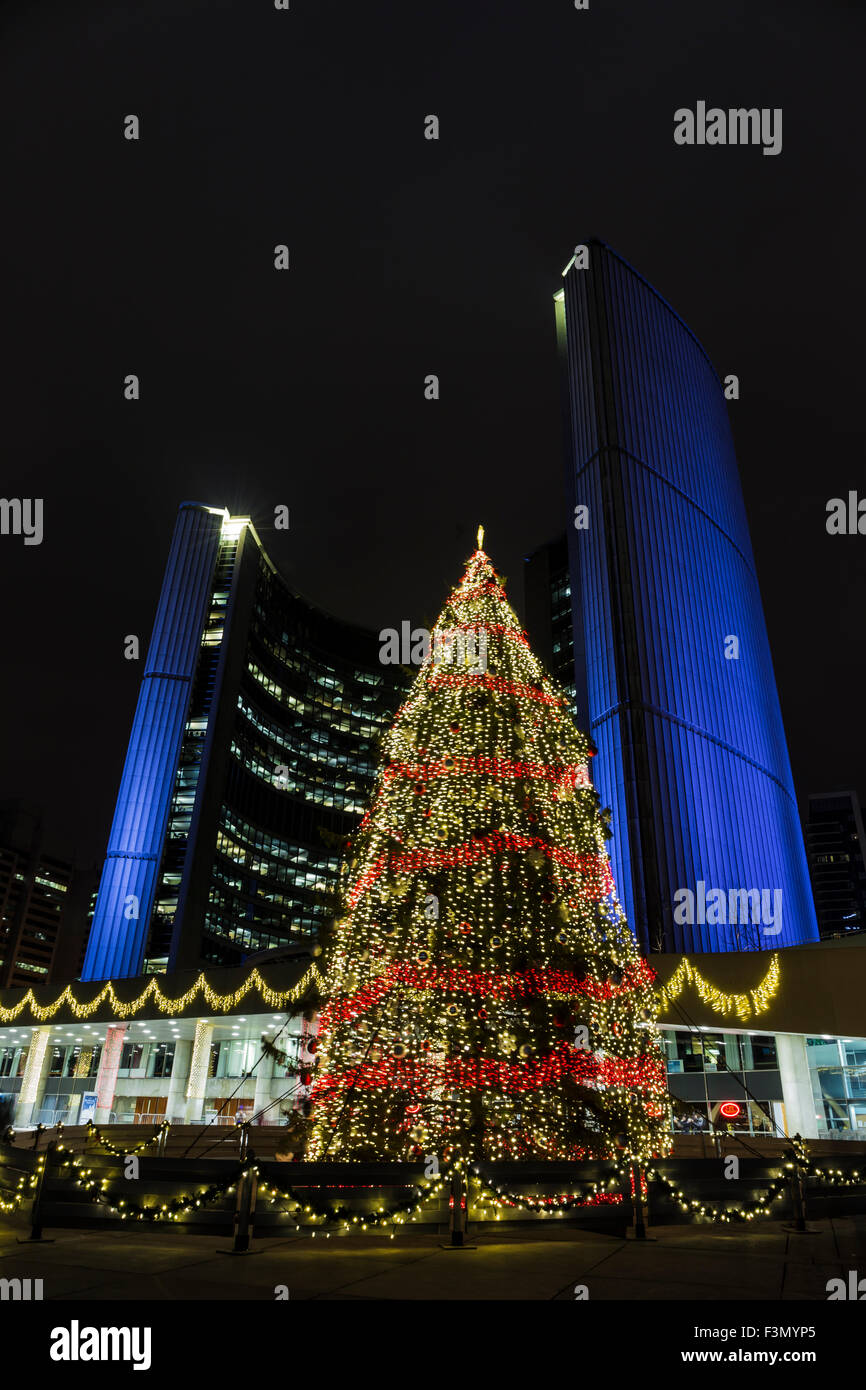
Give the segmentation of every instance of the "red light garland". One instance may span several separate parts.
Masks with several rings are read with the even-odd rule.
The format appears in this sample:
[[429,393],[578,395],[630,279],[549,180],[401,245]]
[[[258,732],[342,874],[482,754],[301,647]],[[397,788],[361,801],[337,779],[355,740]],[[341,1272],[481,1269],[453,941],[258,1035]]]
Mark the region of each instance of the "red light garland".
[[587,764],[546,764],[479,755],[470,757],[447,755],[435,761],[411,763],[399,761],[392,762],[384,768],[383,779],[386,783],[399,776],[414,781],[446,776],[455,777],[487,776],[501,779],[542,780],[570,787],[590,787]]
[[372,887],[386,869],[397,875],[408,875],[427,870],[477,864],[493,855],[511,851],[538,851],[559,865],[581,876],[581,891],[586,897],[596,901],[614,895],[615,889],[608,857],[602,853],[582,853],[551,845],[537,837],[506,832],[495,832],[446,849],[434,850],[421,849],[410,851],[403,855],[382,855],[359,877],[347,896],[348,906],[354,909],[362,895]]
[[559,707],[568,706],[568,699],[547,693],[542,689],[523,682],[515,682],[499,676],[443,672],[434,668],[428,680],[428,688],[455,687],[485,689],[518,698],[536,701],[549,706]]
[[429,1058],[393,1057],[365,1063],[337,1074],[326,1071],[313,1084],[313,1099],[320,1100],[328,1094],[349,1088],[362,1091],[384,1087],[406,1090],[414,1096],[423,1095],[439,1090],[470,1090],[492,1087],[507,1093],[535,1091],[557,1085],[566,1077],[580,1083],[594,1083],[598,1086],[634,1089],[660,1095],[666,1091],[666,1069],[655,1060],[609,1057],[600,1060],[593,1054],[562,1044],[544,1058],[513,1062],[493,1058],[436,1060]]
[[583,997],[599,1000],[615,1000],[652,985],[655,975],[644,960],[626,969],[619,985],[596,981],[588,977],[579,978],[571,972],[552,968],[502,974],[490,972],[475,973],[463,968],[418,967],[408,963],[393,963],[370,983],[352,994],[326,1004],[320,1015],[320,1034],[323,1038],[335,1026],[361,1016],[380,1002],[396,984],[419,990],[439,990],[491,999],[514,999],[551,996],[561,999]]

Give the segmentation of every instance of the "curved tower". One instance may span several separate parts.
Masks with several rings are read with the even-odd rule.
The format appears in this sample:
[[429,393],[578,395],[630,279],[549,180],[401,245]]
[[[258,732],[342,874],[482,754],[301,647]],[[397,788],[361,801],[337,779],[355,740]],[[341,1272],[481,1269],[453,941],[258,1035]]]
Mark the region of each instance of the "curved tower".
[[336,884],[342,839],[356,827],[371,791],[375,767],[374,742],[388,727],[408,685],[403,668],[381,664],[377,635],[329,616],[292,591],[274,568],[250,520],[195,503],[184,503],[178,515],[123,770],[82,978],[101,979],[157,970],[194,968],[205,963],[237,965],[247,956],[309,939],[329,913],[327,894]]
[[612,807],[612,860],[620,899],[642,946],[647,951],[719,951],[772,948],[817,940],[817,928],[783,725],[722,384],[696,336],[648,282],[606,245],[592,241],[584,258],[569,265],[556,304],[565,401],[568,490],[574,524],[569,526],[579,721],[599,746],[593,769],[603,804]]

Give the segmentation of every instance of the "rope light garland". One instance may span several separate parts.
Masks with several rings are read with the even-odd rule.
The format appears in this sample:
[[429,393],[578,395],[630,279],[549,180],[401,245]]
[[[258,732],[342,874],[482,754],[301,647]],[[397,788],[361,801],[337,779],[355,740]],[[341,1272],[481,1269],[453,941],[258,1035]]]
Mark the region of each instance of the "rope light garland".
[[[435,1180],[424,1180],[412,1185],[417,1192],[424,1191],[424,1195],[408,1203],[402,1202],[387,1210],[382,1206],[375,1213],[347,1216],[348,1208],[344,1206],[328,1206],[299,1198],[292,1188],[284,1190],[261,1182],[259,1191],[269,1197],[272,1206],[279,1200],[295,1202],[295,1211],[286,1213],[291,1216],[300,1213],[346,1234],[356,1228],[363,1233],[371,1229],[377,1230],[388,1225],[401,1225],[416,1221],[424,1208],[441,1196],[450,1178],[450,1174],[441,1176]],[[299,1232],[306,1228],[299,1223],[294,1228]],[[392,1231],[391,1240],[396,1234]]]
[[[280,1200],[294,1204],[285,1214],[296,1220],[295,1230],[309,1235],[377,1231],[416,1222],[428,1206],[440,1199],[456,1177],[464,1175],[474,1189],[473,1203],[484,1219],[500,1220],[503,1212],[519,1208],[543,1217],[561,1217],[571,1211],[623,1203],[623,1184],[630,1180],[634,1197],[634,1177],[631,1167],[615,1163],[609,1177],[593,1182],[583,1192],[568,1192],[539,1197],[515,1193],[485,1177],[481,1168],[458,1158],[445,1173],[407,1185],[417,1194],[412,1199],[365,1214],[352,1213],[350,1207],[302,1197],[291,1187],[285,1189],[259,1179],[259,1191],[274,1207]],[[782,1174],[770,1181],[764,1194],[751,1204],[721,1207],[688,1197],[684,1190],[654,1166],[640,1171],[642,1200],[648,1201],[649,1183],[657,1182],[684,1214],[695,1220],[723,1223],[748,1222],[773,1215],[772,1206],[784,1195],[791,1174],[799,1170],[804,1178],[812,1178],[829,1187],[866,1186],[866,1173],[860,1169],[821,1168],[810,1156],[801,1138],[796,1135]],[[121,1219],[154,1223],[175,1221],[234,1192],[239,1181],[251,1174],[260,1175],[258,1164],[242,1165],[230,1178],[159,1204],[137,1205],[109,1190],[110,1177],[100,1178],[65,1146],[56,1147],[60,1168],[71,1168],[75,1183],[97,1204],[106,1206]],[[48,1155],[42,1154],[31,1176],[22,1175],[10,1198],[0,1194],[0,1213],[17,1212],[39,1183]]]
[[[69,1155],[60,1160],[60,1166],[70,1168],[76,1175],[74,1181],[96,1204],[105,1205],[122,1220],[136,1220],[154,1223],[178,1221],[181,1217],[232,1193],[240,1180],[253,1173],[259,1176],[260,1170],[257,1164],[244,1165],[229,1179],[156,1205],[144,1206],[121,1199],[108,1189],[110,1178],[94,1178],[93,1170],[64,1146],[59,1146],[55,1153]],[[373,1214],[346,1216],[347,1208],[318,1205],[308,1199],[305,1204],[291,1189],[284,1190],[263,1181],[259,1181],[259,1192],[270,1199],[272,1206],[279,1200],[292,1201],[305,1216],[341,1231],[377,1229],[388,1224],[404,1224],[406,1220],[415,1221],[425,1206],[439,1198],[451,1174],[434,1181],[422,1180],[413,1186],[416,1191],[425,1191],[423,1196],[408,1203],[403,1202],[388,1210],[383,1207]],[[45,1162],[44,1155],[30,1182],[31,1187],[36,1185]],[[24,1192],[16,1201],[15,1206],[27,1198]],[[298,1222],[296,1230],[301,1231],[306,1227]]]
[[826,1185],[847,1187],[866,1184],[866,1173],[855,1167],[848,1175],[843,1169],[819,1168],[810,1155],[801,1136],[795,1135],[792,1141],[794,1157],[794,1163],[788,1163],[788,1168],[798,1167],[802,1169],[805,1177],[818,1178]]
[[7,1214],[17,1211],[29,1196],[28,1188],[33,1190],[37,1185],[43,1164],[40,1164],[31,1176],[22,1175],[19,1179],[15,1190],[5,1189],[13,1194],[8,1201],[0,1192],[0,1212]]
[[854,1168],[849,1175],[840,1169],[824,1169],[813,1166],[810,1162],[806,1172],[806,1176],[820,1179],[822,1183],[828,1186],[836,1186],[849,1187],[866,1185],[866,1173]]
[[76,1175],[75,1181],[91,1198],[93,1202],[107,1206],[123,1220],[143,1220],[153,1222],[178,1220],[179,1216],[211,1203],[221,1196],[232,1193],[239,1180],[258,1170],[254,1165],[242,1166],[230,1179],[211,1185],[197,1193],[189,1193],[159,1205],[141,1206],[123,1199],[117,1199],[107,1188],[110,1178],[94,1178],[92,1169],[87,1167],[63,1145],[56,1150],[57,1154],[66,1153],[70,1156],[60,1160],[59,1167],[70,1167]]
[[38,1187],[41,1176],[45,1166],[45,1154],[39,1156],[33,1173],[29,1175],[23,1174],[19,1177],[17,1185],[9,1202],[0,1194],[0,1210],[4,1213],[11,1213],[18,1210],[23,1203],[29,1199],[30,1190]]
[[106,1139],[92,1121],[87,1121],[88,1134],[87,1143],[97,1143],[114,1157],[125,1157],[139,1154],[159,1141],[163,1134],[170,1130],[170,1121],[165,1120],[155,1128],[154,1134],[148,1139],[133,1148],[128,1147],[118,1148]]
[[726,993],[710,983],[687,958],[683,959],[668,982],[658,990],[661,1011],[666,1012],[688,984],[692,985],[702,1001],[715,1013],[745,1021],[766,1011],[777,994],[780,986],[781,969],[778,953],[774,953],[767,972],[759,984],[747,993]]
[[727,1223],[733,1220],[749,1221],[757,1217],[771,1217],[770,1205],[782,1196],[787,1186],[787,1179],[783,1176],[770,1183],[765,1196],[757,1200],[752,1206],[732,1207],[724,1207],[707,1206],[698,1199],[688,1199],[684,1192],[662,1174],[655,1170],[647,1170],[647,1179],[658,1181],[685,1214],[687,1213],[695,1218],[704,1217],[709,1221]]
[[580,1193],[566,1193],[540,1198],[509,1192],[502,1186],[490,1186],[479,1169],[474,1169],[472,1175],[479,1195],[482,1208],[492,1206],[499,1209],[512,1208],[522,1208],[546,1216],[561,1215],[570,1210],[603,1205],[613,1205],[623,1202],[622,1192],[610,1190],[619,1186],[619,1178],[612,1176],[603,1183],[593,1182],[587,1191]]

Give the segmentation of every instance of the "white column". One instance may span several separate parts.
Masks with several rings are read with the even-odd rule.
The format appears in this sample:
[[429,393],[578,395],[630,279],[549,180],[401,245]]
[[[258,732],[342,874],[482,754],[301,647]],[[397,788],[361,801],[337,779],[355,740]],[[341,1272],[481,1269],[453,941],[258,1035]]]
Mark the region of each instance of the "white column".
[[199,1019],[196,1026],[186,1092],[186,1102],[185,1123],[195,1123],[200,1120],[206,1092],[213,1030],[213,1024]]
[[777,1053],[786,1115],[788,1135],[798,1133],[804,1138],[817,1138],[816,1103],[813,1094],[808,1063],[808,1052],[805,1035],[776,1034]]
[[[272,1085],[274,1069],[274,1062],[272,1058],[266,1055],[259,1062],[256,1068],[255,1078],[254,1113],[257,1117],[259,1112],[267,1107],[272,1098]],[[271,1125],[280,1123],[280,1105],[275,1105],[267,1109],[261,1120],[262,1124]]]
[[48,1045],[51,1030],[47,1026],[33,1029],[30,1041],[22,1082],[14,1118],[15,1127],[22,1128],[27,1126],[31,1123],[34,1113],[38,1113],[44,1090],[44,1084],[50,1064],[51,1054]]
[[186,1108],[186,1096],[191,1064],[193,1043],[188,1040],[178,1039],[175,1044],[174,1056],[166,1103],[166,1118],[173,1122],[176,1120],[183,1121]]

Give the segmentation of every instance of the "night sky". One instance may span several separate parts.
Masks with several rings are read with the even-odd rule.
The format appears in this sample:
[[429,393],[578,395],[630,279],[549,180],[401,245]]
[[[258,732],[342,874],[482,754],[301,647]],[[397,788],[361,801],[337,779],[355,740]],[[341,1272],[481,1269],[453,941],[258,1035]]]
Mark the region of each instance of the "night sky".
[[[0,794],[42,803],[52,846],[88,862],[103,854],[143,664],[123,660],[125,634],[148,638],[178,503],[192,499],[250,514],[289,583],[334,614],[375,627],[432,621],[484,521],[488,548],[520,609],[522,557],[566,528],[553,297],[575,242],[600,235],[650,280],[697,333],[720,374],[738,374],[742,399],[729,406],[798,794],[866,784],[862,728],[866,537],[827,536],[826,501],[866,487],[861,421],[866,230],[862,168],[864,15],[857,3],[596,0],[582,13],[568,0],[441,0],[435,4],[293,0],[287,14],[269,0],[6,3],[0,31],[4,206],[4,444],[0,496],[44,498],[43,545],[1,536],[3,672]],[[674,109],[697,103],[783,108],[783,153],[765,158],[759,148],[680,148],[673,143]],[[272,532],[273,506],[291,507],[290,533]],[[123,401],[123,378],[140,375],[142,400]],[[291,270],[273,270],[274,244],[289,244]],[[441,400],[424,401],[426,374],[440,376]],[[123,118],[139,115],[141,140],[123,139]],[[424,117],[440,118],[440,141],[424,140]]]

